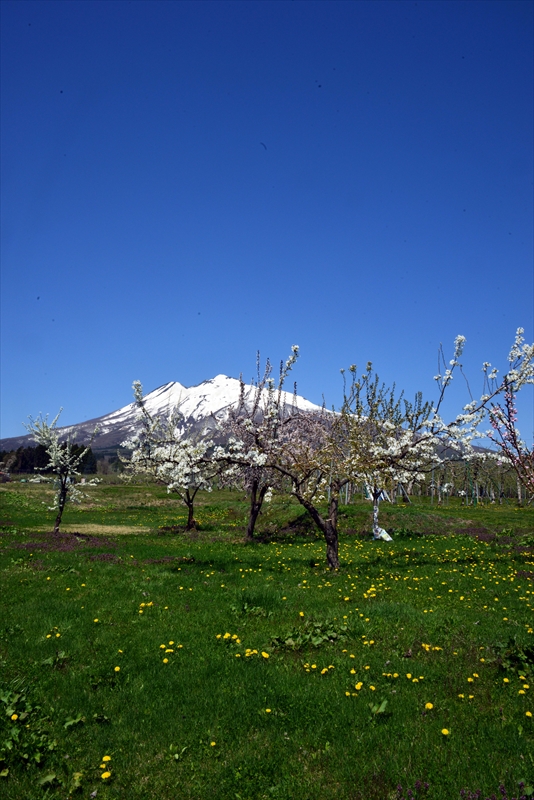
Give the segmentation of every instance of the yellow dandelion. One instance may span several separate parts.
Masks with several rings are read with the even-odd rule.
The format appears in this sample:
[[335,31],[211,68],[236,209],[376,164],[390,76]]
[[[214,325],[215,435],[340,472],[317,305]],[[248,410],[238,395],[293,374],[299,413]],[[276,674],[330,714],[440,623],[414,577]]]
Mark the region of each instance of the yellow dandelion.
[[267,659],[269,658],[269,654],[267,652],[263,651],[262,652],[261,654],[263,658]]
[[425,705],[425,709],[430,710],[432,710],[434,706],[433,705],[432,703],[428,702]]
[[211,741],[213,742],[210,742],[210,746],[212,746],[212,747],[216,746],[216,742],[215,741]]
[[107,755],[105,755],[102,759],[103,762],[109,762],[111,760],[111,756]]
[[16,721],[18,718],[18,714],[15,713],[11,715],[11,719],[12,721]]
[[168,658],[164,658],[163,661],[164,664],[167,664],[169,660]]
[[111,777],[111,773],[110,771],[106,771],[101,774],[101,778],[104,780],[108,779]]
[[114,669],[115,672],[119,672],[120,670],[120,666],[116,666]]
[[445,728],[444,727],[441,731],[441,733],[445,736],[451,735],[449,729]]
[[525,714],[527,717],[532,718],[532,712],[528,711],[526,711]]
[[265,709],[266,713],[271,713],[271,709],[270,708],[266,708],[268,709]]

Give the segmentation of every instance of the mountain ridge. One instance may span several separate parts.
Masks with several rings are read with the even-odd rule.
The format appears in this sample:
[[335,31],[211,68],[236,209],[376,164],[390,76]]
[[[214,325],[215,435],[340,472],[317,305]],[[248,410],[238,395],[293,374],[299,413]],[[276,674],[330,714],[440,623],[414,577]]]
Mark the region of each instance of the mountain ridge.
[[[163,384],[144,396],[147,409],[152,416],[167,415],[178,406],[189,428],[205,427],[208,420],[214,421],[209,425],[215,427],[216,420],[224,418],[231,407],[239,402],[241,383],[237,379],[221,374],[188,388],[176,381]],[[137,405],[133,402],[110,413],[73,425],[58,427],[58,432],[65,437],[73,432],[77,443],[84,444],[89,443],[95,427],[99,425],[99,432],[91,445],[94,452],[106,451],[118,447],[139,428]],[[31,433],[17,437],[9,437],[0,440],[0,450],[9,451],[33,445]],[[283,397],[288,406],[295,402],[298,408],[304,411],[316,411],[322,408],[300,396],[284,390]],[[245,384],[245,396],[250,397],[257,388],[251,384]]]

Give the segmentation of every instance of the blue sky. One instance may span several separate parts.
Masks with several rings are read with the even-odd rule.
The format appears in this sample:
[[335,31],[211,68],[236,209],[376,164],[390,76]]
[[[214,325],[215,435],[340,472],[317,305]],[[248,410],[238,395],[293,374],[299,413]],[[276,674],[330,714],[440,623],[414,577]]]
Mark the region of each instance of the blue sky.
[[[464,362],[475,395],[480,392],[482,360],[502,367],[519,324],[533,340],[533,3],[528,0],[457,2],[453,0],[217,2],[1,1],[2,156],[1,437],[20,435],[28,415],[63,410],[63,425],[99,416],[130,402],[132,381],[139,378],[147,391],[174,379],[191,386],[217,374],[253,376],[257,349],[276,362],[297,342],[302,352],[294,373],[299,392],[314,402],[338,403],[341,397],[340,368],[372,361],[384,381],[434,399],[438,343],[449,353],[456,333],[468,337]],[[532,392],[525,392],[520,404],[522,431],[529,436],[533,426]],[[469,397],[456,378],[445,413],[453,415]]]

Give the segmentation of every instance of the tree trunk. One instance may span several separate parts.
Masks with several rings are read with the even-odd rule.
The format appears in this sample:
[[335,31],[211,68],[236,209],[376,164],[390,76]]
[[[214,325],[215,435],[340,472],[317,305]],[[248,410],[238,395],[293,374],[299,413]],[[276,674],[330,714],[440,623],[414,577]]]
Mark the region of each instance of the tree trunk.
[[196,521],[194,517],[194,501],[196,494],[198,490],[196,488],[192,493],[187,489],[183,498],[188,510],[188,518],[186,526],[186,531],[196,530]]
[[378,538],[379,534],[380,528],[378,521],[379,513],[379,505],[381,493],[381,490],[377,490],[375,486],[373,489],[373,534],[374,538]]
[[329,503],[329,518],[325,520],[320,514],[313,504],[301,495],[298,489],[294,489],[294,494],[296,498],[308,512],[323,535],[325,539],[327,547],[327,563],[332,570],[339,570],[337,519],[337,513],[338,509],[339,495],[337,491],[331,491]]
[[267,491],[268,487],[264,485],[258,492],[259,482],[258,480],[253,480],[250,495],[250,505],[249,518],[247,526],[246,535],[246,540],[252,540],[254,536],[255,525],[261,509],[265,495]]
[[61,521],[67,498],[68,491],[67,476],[59,475],[60,486],[58,492],[58,509],[53,531],[55,533],[59,532]]

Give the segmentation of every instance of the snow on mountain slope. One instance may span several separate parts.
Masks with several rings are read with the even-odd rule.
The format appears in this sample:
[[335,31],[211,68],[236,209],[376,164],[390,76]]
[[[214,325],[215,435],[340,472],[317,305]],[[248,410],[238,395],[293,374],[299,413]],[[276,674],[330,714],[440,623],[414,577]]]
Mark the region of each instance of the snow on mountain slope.
[[[229,408],[237,404],[240,394],[240,384],[239,380],[222,375],[217,376],[198,385],[188,388],[177,382],[171,382],[163,385],[145,395],[146,408],[152,416],[167,415],[177,406],[187,422],[194,427],[212,417],[219,419],[225,418]],[[139,412],[134,402],[121,408],[101,417],[71,426],[64,427],[57,429],[65,435],[74,434],[76,440],[81,443],[89,441],[96,424],[100,430],[92,447],[96,451],[117,447],[137,429]],[[295,401],[298,408],[304,411],[317,411],[321,408],[299,396],[294,398],[292,393],[283,392],[283,399],[289,406]],[[0,449],[9,450],[32,444],[29,435],[0,440]],[[251,398],[255,390],[253,386],[246,385],[246,396]]]

